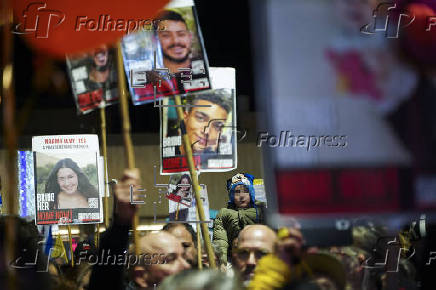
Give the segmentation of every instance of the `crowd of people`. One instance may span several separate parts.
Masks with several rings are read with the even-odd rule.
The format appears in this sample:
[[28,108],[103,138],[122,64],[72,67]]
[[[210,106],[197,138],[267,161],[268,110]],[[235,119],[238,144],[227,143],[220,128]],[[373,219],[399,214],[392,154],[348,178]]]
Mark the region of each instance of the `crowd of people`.
[[[109,228],[102,234],[97,248],[92,241],[80,241],[74,253],[75,266],[53,254],[48,260],[41,253],[41,240],[34,224],[14,217],[16,234],[15,257],[21,257],[8,264],[5,239],[0,239],[0,289],[431,289],[431,284],[423,284],[426,278],[425,274],[434,270],[434,265],[429,265],[423,270],[422,266],[428,261],[421,256],[432,246],[426,239],[427,247],[418,246],[420,240],[413,237],[414,228],[400,232],[395,238],[399,251],[396,271],[392,271],[392,265],[380,263],[380,258],[390,259],[388,253],[395,250],[386,246],[386,229],[366,221],[353,227],[353,245],[337,247],[306,247],[302,231],[296,227],[273,229],[265,224],[264,204],[256,201],[253,186],[253,176],[249,174],[237,174],[227,182],[229,200],[227,208],[220,209],[215,221],[212,242],[217,268],[212,270],[204,245],[198,244],[197,235],[192,226],[186,223],[167,223],[161,231],[147,233],[139,237],[135,245],[130,234],[137,205],[130,203],[130,185],[139,186],[139,171],[126,169],[123,179],[114,188],[114,208],[112,222]],[[4,237],[5,223],[13,217],[1,216],[0,221],[0,234]],[[44,262],[48,271],[44,271]]]

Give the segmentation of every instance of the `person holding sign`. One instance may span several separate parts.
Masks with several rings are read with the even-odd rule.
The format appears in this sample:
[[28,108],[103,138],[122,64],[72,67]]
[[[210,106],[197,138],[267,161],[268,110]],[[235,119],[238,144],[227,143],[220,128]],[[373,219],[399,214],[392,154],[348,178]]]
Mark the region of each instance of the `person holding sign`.
[[99,196],[97,189],[90,183],[87,177],[75,162],[70,158],[66,158],[57,162],[50,174],[45,188],[45,192],[50,193],[54,193],[54,205],[55,209],[64,209],[85,208],[89,208],[88,198],[98,198]]

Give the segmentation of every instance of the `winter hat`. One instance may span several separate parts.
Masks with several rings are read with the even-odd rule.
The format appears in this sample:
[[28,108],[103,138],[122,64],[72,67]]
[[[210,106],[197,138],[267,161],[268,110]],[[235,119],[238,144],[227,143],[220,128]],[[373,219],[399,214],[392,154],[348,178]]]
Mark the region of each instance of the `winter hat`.
[[246,173],[238,173],[230,179],[227,180],[227,189],[229,193],[229,204],[235,205],[234,202],[234,192],[235,188],[239,185],[243,185],[246,186],[249,191],[250,197],[250,205],[254,207],[255,201],[255,193],[253,185],[254,176],[250,174]]

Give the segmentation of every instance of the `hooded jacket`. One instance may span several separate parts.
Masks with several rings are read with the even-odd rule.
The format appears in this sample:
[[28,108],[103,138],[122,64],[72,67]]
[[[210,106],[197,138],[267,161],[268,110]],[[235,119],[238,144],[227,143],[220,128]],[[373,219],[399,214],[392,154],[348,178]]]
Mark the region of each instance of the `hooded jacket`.
[[[250,183],[248,186],[247,181],[240,181],[232,182],[228,181],[227,187],[229,191],[229,200],[227,208],[222,208],[217,215],[214,222],[213,237],[213,243],[217,248],[219,257],[222,263],[227,263],[228,248],[232,245],[233,240],[238,237],[239,233],[246,225],[261,224],[264,222],[264,216],[263,209],[265,205],[264,203],[255,200],[255,195],[254,188],[252,184],[253,176],[247,174],[243,174],[249,179]],[[249,189],[250,199],[250,204],[248,208],[237,208],[234,201],[234,191],[237,185],[244,185]]]

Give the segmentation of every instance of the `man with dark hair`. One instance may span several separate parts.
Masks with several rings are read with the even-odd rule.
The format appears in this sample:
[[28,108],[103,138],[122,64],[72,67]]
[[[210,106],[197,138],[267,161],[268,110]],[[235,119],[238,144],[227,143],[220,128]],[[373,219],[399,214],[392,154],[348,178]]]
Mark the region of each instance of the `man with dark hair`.
[[188,28],[186,22],[181,15],[173,11],[166,10],[160,14],[158,18],[159,22],[158,36],[161,44],[164,64],[164,67],[168,68],[171,73],[178,73],[180,68],[191,68],[191,59],[192,33]]
[[[212,94],[202,94],[197,96],[190,101],[188,105],[190,105],[184,113],[184,121],[193,152],[193,153],[212,152],[216,152],[219,143],[219,139],[222,128],[225,126],[228,116],[231,112],[232,107],[231,98],[224,94],[214,93]],[[181,146],[181,154],[185,154],[184,146]]]
[[187,223],[167,223],[163,228],[163,230],[168,232],[177,238],[181,243],[184,249],[184,255],[186,260],[193,268],[198,265],[197,256],[197,243],[196,234],[191,225]]

